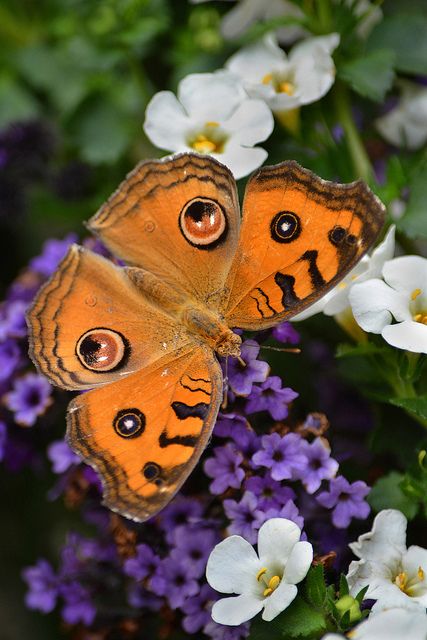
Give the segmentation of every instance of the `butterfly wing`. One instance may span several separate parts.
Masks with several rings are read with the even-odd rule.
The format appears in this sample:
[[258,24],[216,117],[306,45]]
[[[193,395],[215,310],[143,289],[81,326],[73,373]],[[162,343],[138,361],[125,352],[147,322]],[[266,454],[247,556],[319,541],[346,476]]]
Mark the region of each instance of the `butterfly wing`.
[[113,253],[130,264],[146,269],[174,288],[185,292],[193,298],[215,305],[215,300],[220,297],[238,241],[240,217],[235,181],[230,171],[211,157],[185,153],[166,159],[144,162],[137,166],[100,210],[89,222],[89,228],[100,237]]
[[70,446],[101,474],[104,490],[104,502],[110,508],[134,520],[143,521],[157,513],[171,498],[181,486],[197,462],[210,436],[219,408],[222,396],[222,376],[220,367],[212,352],[204,347],[196,347],[176,357],[170,354],[151,366],[110,385],[78,396],[69,404],[67,437]]
[[70,249],[49,281],[41,288],[27,316],[30,341],[30,354],[38,369],[54,384],[66,389],[87,389],[119,379],[163,356],[165,352],[179,349],[190,342],[188,336],[176,322],[146,301],[141,291],[127,275],[126,270],[115,265],[110,261],[75,244]]
[[267,328],[302,311],[336,285],[354,266],[375,240],[384,222],[384,206],[362,181],[344,185],[322,180],[293,161],[287,161],[278,165],[261,169],[250,179],[245,194],[240,241],[226,285],[229,296],[225,312],[228,324],[246,329]]

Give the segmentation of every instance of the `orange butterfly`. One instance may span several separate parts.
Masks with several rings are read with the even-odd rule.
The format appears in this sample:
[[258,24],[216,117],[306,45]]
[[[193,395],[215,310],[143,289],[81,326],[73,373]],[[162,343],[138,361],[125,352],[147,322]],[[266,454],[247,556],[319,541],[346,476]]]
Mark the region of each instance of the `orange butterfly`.
[[383,225],[384,207],[362,181],[344,185],[324,181],[292,160],[258,170],[247,183],[241,224],[235,180],[229,170],[211,157],[185,153],[168,158],[140,163],[88,224],[114,254],[130,265],[123,268],[79,246],[73,245],[50,280],[41,288],[28,315],[31,355],[37,367],[53,384],[69,390],[94,389],[73,399],[69,406],[67,436],[70,446],[100,473],[104,487],[104,501],[112,510],[142,522],[163,508],[180,487],[197,462],[211,434],[222,398],[222,372],[216,356],[239,356],[241,340],[231,327],[254,330],[269,328],[305,309],[337,284],[373,243]]

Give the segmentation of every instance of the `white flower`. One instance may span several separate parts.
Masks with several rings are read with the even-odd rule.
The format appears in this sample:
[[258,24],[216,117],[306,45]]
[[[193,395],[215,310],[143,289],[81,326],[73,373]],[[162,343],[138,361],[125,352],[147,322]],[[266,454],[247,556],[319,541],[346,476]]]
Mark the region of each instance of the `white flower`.
[[[419,256],[402,256],[386,262],[382,270],[383,281],[377,278],[354,285],[350,291],[349,298],[355,319],[362,329],[368,332],[379,334],[390,344],[398,348],[418,353],[427,353],[427,259]],[[393,317],[396,323],[392,324]]]
[[331,54],[339,44],[340,38],[338,34],[333,33],[326,36],[309,38],[294,46],[288,57],[278,45],[274,34],[268,34],[262,41],[242,49],[232,56],[226,64],[228,69],[240,77],[247,91],[252,97],[263,99],[274,112],[285,112],[316,101],[327,93],[333,84],[335,77],[335,67]]
[[395,227],[393,224],[388,231],[384,239],[374,250],[370,256],[365,255],[340,283],[318,301],[312,305],[306,310],[295,316],[291,321],[300,321],[321,312],[328,316],[332,316],[340,314],[350,308],[349,295],[353,285],[380,276],[385,262],[393,257],[395,246]]
[[417,149],[424,145],[427,140],[427,88],[408,81],[402,81],[399,83],[401,90],[401,95],[399,103],[387,114],[376,120],[376,124],[377,128],[381,134],[388,142],[397,146],[402,146],[411,149]]
[[266,150],[253,145],[268,138],[274,128],[274,121],[268,108],[262,101],[249,98],[237,78],[227,71],[220,70],[214,73],[192,74],[184,78],[178,85],[178,99],[171,91],[162,91],[154,95],[147,107],[144,128],[146,135],[157,147],[176,152],[190,150],[204,154],[210,154],[228,166],[237,178],[243,177],[261,165],[267,156]]
[[427,550],[418,546],[412,546],[406,549],[406,531],[407,521],[404,515],[398,510],[389,509],[381,511],[375,518],[372,531],[360,536],[357,541],[349,545],[352,551],[360,560],[351,562],[347,578],[351,593],[354,597],[365,586],[370,585],[365,597],[377,600],[373,608],[373,612],[394,607],[400,607],[413,610],[421,608],[425,610],[427,603]]
[[[399,608],[388,609],[380,612],[381,613],[372,614],[364,621],[355,628],[351,630],[351,640],[426,640],[427,636],[427,615],[420,610],[415,611]],[[322,640],[342,640],[344,636],[334,633],[330,633],[322,637]]]
[[208,560],[206,572],[207,582],[219,592],[241,594],[235,597],[221,599],[214,604],[212,610],[212,617],[215,622],[227,625],[238,625],[250,619],[263,610],[262,619],[270,621],[287,608],[297,595],[297,584],[303,580],[309,569],[313,556],[312,544],[300,540],[301,531],[296,524],[286,518],[273,518],[264,523],[259,530],[258,539],[258,555],[250,544],[242,537],[234,535],[221,542],[213,549]]

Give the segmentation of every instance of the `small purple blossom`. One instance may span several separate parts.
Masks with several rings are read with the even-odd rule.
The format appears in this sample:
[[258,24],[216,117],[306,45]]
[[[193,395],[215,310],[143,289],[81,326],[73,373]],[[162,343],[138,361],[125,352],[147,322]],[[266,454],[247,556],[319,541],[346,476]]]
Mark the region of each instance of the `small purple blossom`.
[[311,444],[304,441],[303,451],[307,458],[307,464],[305,469],[300,474],[299,479],[303,482],[304,486],[309,494],[314,493],[320,486],[323,479],[330,479],[334,477],[339,467],[338,462],[330,457],[330,449],[323,439],[318,436]]
[[51,443],[47,450],[47,456],[51,462],[54,473],[60,474],[65,472],[72,466],[79,463],[82,460],[75,454],[64,440],[59,440]]
[[199,585],[195,578],[189,575],[188,568],[185,562],[169,557],[161,561],[157,570],[150,580],[150,586],[153,592],[158,595],[166,596],[170,606],[174,609],[181,607],[188,598],[196,595],[199,591]]
[[304,519],[301,515],[293,500],[289,500],[285,505],[279,508],[272,508],[266,511],[263,516],[262,522],[259,523],[259,527],[266,521],[272,518],[284,518],[288,519],[292,521],[302,530],[304,526]]
[[54,239],[50,239],[45,242],[43,246],[43,250],[41,254],[31,260],[29,265],[31,269],[48,278],[54,272],[60,261],[63,258],[71,244],[77,241],[77,237],[76,234],[68,234],[63,240]]
[[307,462],[302,443],[302,438],[298,435],[293,433],[289,433],[282,437],[278,433],[274,433],[261,437],[262,449],[255,454],[252,459],[255,466],[263,466],[270,469],[271,476],[274,480],[278,481],[286,479],[295,479],[306,468]]
[[253,382],[264,382],[268,376],[269,366],[267,362],[257,360],[260,348],[259,344],[253,340],[246,340],[241,347],[241,358],[245,363],[245,367],[235,358],[229,358],[228,367],[228,377],[230,388],[238,395],[247,396],[251,393]]
[[63,619],[69,624],[73,625],[81,622],[86,625],[90,625],[94,621],[96,614],[96,609],[92,601],[89,590],[78,582],[74,581],[69,583],[63,583],[60,588],[61,595],[65,603],[61,611]]
[[294,327],[290,322],[285,321],[281,323],[272,329],[272,335],[278,342],[293,344],[293,345],[298,344],[300,340],[300,336]]
[[166,539],[169,543],[173,543],[173,537],[175,529],[179,526],[198,522],[202,519],[203,509],[202,504],[193,498],[178,495],[159,514],[159,519],[160,525],[166,535]]
[[223,504],[226,515],[232,521],[228,529],[229,533],[240,535],[250,542],[251,544],[255,544],[257,537],[257,531],[263,518],[264,514],[258,507],[258,502],[256,496],[247,490],[239,502],[230,499],[224,500]]
[[211,620],[203,629],[204,633],[209,636],[213,640],[243,640],[249,636],[250,627],[250,623],[245,623],[238,626],[227,626],[219,624]]
[[282,382],[279,376],[273,376],[268,378],[259,387],[254,385],[246,405],[246,412],[249,414],[264,411],[268,411],[274,420],[282,420],[288,416],[288,404],[300,395],[288,387],[282,388]]
[[38,610],[47,613],[51,612],[55,607],[59,591],[58,592],[59,584],[58,579],[51,565],[45,560],[41,559],[33,566],[28,567],[22,571],[22,576],[29,588],[25,597],[25,601],[28,608]]
[[289,487],[284,486],[278,482],[274,480],[268,475],[262,477],[258,475],[248,478],[245,483],[245,489],[253,493],[258,499],[258,507],[264,511],[273,508],[280,508],[280,506],[295,498],[295,492]]
[[183,628],[188,633],[193,634],[200,630],[211,621],[211,604],[218,599],[218,594],[207,584],[203,584],[198,595],[188,599],[182,606],[182,610],[185,615],[183,619]]
[[15,380],[13,389],[5,397],[5,401],[7,408],[14,412],[15,421],[19,424],[26,426],[32,426],[36,421],[38,416],[44,413],[46,409],[51,403],[51,386],[45,378],[37,374],[29,373],[23,377]]
[[17,342],[11,339],[7,339],[6,341],[0,343],[0,382],[9,379],[18,367],[21,361],[21,352]]
[[209,477],[214,479],[209,488],[210,492],[215,495],[222,494],[230,487],[237,489],[241,486],[242,481],[245,476],[244,470],[239,466],[243,460],[243,455],[237,451],[233,444],[229,443],[222,447],[216,447],[214,450],[214,457],[205,461],[204,470]]
[[27,326],[25,316],[28,305],[27,303],[21,300],[14,300],[14,301],[4,304],[0,311],[0,340],[3,341],[8,337],[15,338],[24,338],[27,334]]
[[218,536],[214,530],[193,526],[188,527],[182,526],[176,529],[174,533],[174,547],[170,553],[170,557],[178,561],[182,561],[186,564],[189,575],[196,578],[200,578],[204,573],[208,557],[213,548],[218,541]]
[[160,559],[147,544],[139,544],[136,548],[137,553],[136,556],[126,559],[124,563],[124,573],[138,581],[141,581],[154,574],[160,563]]
[[341,475],[336,478],[330,480],[330,490],[319,494],[316,498],[321,505],[329,509],[333,508],[332,517],[332,521],[335,527],[340,528],[345,528],[350,524],[352,517],[363,519],[367,517],[370,511],[370,507],[364,498],[369,493],[370,489],[366,483],[362,481],[357,481],[351,484]]

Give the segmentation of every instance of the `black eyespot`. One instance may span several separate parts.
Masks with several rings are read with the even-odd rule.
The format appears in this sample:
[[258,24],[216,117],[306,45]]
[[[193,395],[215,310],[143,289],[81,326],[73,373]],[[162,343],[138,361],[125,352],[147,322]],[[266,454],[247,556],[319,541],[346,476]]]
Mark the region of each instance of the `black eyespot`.
[[146,423],[145,415],[137,408],[131,408],[129,409],[124,409],[118,412],[113,421],[113,427],[117,434],[124,438],[134,438],[141,435],[144,432]]
[[161,469],[159,465],[154,462],[147,462],[144,466],[142,472],[145,478],[149,481],[155,481],[156,484],[159,484]]
[[80,362],[85,368],[95,372],[101,373],[115,370],[122,366],[127,362],[130,352],[129,344],[125,337],[119,332],[105,328],[94,328],[84,333],[77,342],[76,347],[76,354]]
[[355,235],[351,234],[349,234],[346,239],[346,242],[351,245],[352,245],[356,244],[357,240],[357,238]]
[[215,247],[225,239],[228,228],[227,218],[223,208],[219,203],[214,200],[201,197],[197,197],[186,203],[181,212],[179,218],[179,226],[182,234],[189,244],[200,249],[211,249]]
[[329,239],[332,244],[337,245],[341,244],[342,242],[345,238],[347,234],[345,229],[343,227],[339,226],[335,226],[330,230],[329,235]]
[[272,220],[270,226],[270,231],[272,239],[280,243],[288,243],[297,239],[301,232],[301,223],[299,218],[295,213],[287,211],[283,211],[276,214]]

